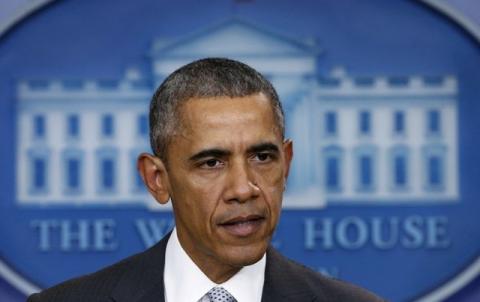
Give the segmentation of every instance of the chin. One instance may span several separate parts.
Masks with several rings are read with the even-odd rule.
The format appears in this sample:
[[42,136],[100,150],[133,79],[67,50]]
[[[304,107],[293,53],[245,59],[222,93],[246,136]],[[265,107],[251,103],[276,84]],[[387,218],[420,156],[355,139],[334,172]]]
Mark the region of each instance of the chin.
[[233,266],[240,267],[247,266],[253,264],[257,262],[262,258],[266,251],[268,244],[264,243],[253,246],[233,247],[228,250],[226,257],[227,262]]

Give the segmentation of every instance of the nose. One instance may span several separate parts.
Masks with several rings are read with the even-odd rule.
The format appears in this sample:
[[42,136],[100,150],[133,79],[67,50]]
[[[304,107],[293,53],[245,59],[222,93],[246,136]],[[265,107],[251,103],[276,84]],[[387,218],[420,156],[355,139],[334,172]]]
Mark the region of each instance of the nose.
[[227,184],[224,197],[225,201],[243,203],[248,201],[254,199],[260,195],[260,189],[254,178],[254,175],[248,165],[248,163],[242,162],[231,163],[227,177]]

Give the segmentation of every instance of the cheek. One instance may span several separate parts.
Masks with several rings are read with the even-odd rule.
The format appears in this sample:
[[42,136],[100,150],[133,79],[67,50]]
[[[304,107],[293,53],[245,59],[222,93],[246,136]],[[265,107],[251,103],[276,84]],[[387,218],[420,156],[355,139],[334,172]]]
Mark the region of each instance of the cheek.
[[222,188],[221,184],[218,180],[212,179],[208,180],[208,181],[201,177],[194,177],[183,181],[183,186],[187,188],[182,195],[184,203],[193,216],[198,217],[204,222],[208,222],[214,214],[220,198]]
[[256,181],[259,185],[261,184],[266,193],[274,195],[282,194],[283,192],[284,184],[285,180],[283,168],[279,165],[275,165],[277,166],[273,166],[266,168],[261,168],[257,169],[256,177]]
[[224,188],[224,182],[221,177],[217,176],[218,177],[211,177],[199,176],[197,177],[193,177],[189,183],[193,194],[194,194],[195,198],[203,200],[203,202],[213,203],[218,201],[221,193]]
[[257,175],[256,180],[266,202],[267,203],[272,215],[278,217],[281,207],[285,180],[282,167],[273,167],[267,171],[260,171]]

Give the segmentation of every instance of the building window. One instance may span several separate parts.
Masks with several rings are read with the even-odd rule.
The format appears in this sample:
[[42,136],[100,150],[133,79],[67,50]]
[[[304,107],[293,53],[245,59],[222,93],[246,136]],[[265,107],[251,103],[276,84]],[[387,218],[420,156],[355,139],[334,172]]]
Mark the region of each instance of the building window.
[[148,119],[146,114],[140,114],[137,119],[137,131],[140,137],[146,137],[148,134]]
[[101,131],[103,136],[106,137],[112,137],[114,134],[114,120],[113,115],[109,114],[104,114],[102,117],[102,124],[101,122],[102,127]]
[[80,163],[79,159],[76,159],[72,158],[67,161],[67,167],[68,171],[67,176],[67,185],[69,189],[78,189],[80,184]]
[[323,153],[324,158],[323,162],[324,166],[324,174],[323,172],[325,190],[328,192],[340,192],[342,189],[342,164],[343,152],[339,147],[335,146],[332,146],[325,148]]
[[34,137],[37,138],[44,138],[46,134],[46,123],[45,116],[41,115],[35,115],[33,119],[33,129]]
[[373,169],[373,164],[371,156],[367,155],[363,155],[359,157],[360,173],[360,186],[363,188],[369,188],[372,186],[373,182],[373,175],[372,177]]
[[361,146],[356,148],[354,152],[356,160],[356,173],[353,175],[356,175],[356,186],[358,191],[370,191],[374,190],[375,184],[375,166],[376,150],[374,146]]
[[63,152],[64,170],[64,186],[66,194],[77,194],[81,192],[83,182],[82,179],[83,157],[83,152],[79,150],[67,150]]
[[429,186],[433,187],[437,187],[441,185],[443,177],[442,172],[443,168],[442,165],[442,161],[440,157],[435,155],[428,157],[428,182]]
[[97,166],[99,170],[98,173],[98,188],[100,193],[112,193],[116,190],[117,186],[117,151],[112,148],[103,148],[98,151],[97,150],[98,164]]
[[391,162],[390,167],[391,182],[391,186],[393,190],[403,190],[408,187],[409,175],[409,169],[408,165],[409,159],[409,152],[406,146],[400,145],[402,146],[397,146],[393,148],[390,152],[390,158]]
[[340,175],[339,167],[340,169],[339,160],[337,157],[328,157],[327,160],[326,182],[326,185],[329,190],[336,190],[339,188],[340,180],[339,173]]
[[38,194],[47,193],[48,188],[49,166],[49,152],[44,149],[33,149],[28,152],[30,167],[30,175],[29,188],[30,194]]
[[407,182],[407,166],[406,157],[402,155],[396,155],[394,159],[394,185],[397,187],[405,187]]
[[109,158],[103,158],[101,162],[101,181],[102,187],[106,190],[111,190],[114,188],[115,174],[115,164],[113,159]]
[[445,184],[445,178],[447,174],[445,168],[445,156],[446,150],[445,146],[441,145],[435,145],[433,146],[429,146],[424,148],[423,153],[424,151],[424,180],[426,189],[430,191],[443,191]]
[[75,138],[79,136],[80,134],[80,123],[79,116],[75,114],[72,114],[67,117],[67,133],[68,137],[73,138]]
[[45,189],[46,185],[47,169],[47,164],[45,159],[41,158],[36,158],[34,159],[33,160],[33,188],[38,191],[41,190]]
[[325,112],[325,131],[326,135],[331,136],[333,136],[337,134],[337,116],[336,112],[329,111],[331,112]]
[[405,113],[402,111],[396,111],[395,113],[394,111],[394,116],[393,123],[394,121],[393,127],[394,133],[398,135],[401,135],[405,133]]
[[369,135],[371,131],[371,113],[367,111],[361,111],[359,115],[359,131],[361,135]]
[[430,135],[439,135],[441,131],[441,118],[440,111],[438,110],[432,109],[427,112],[427,133]]

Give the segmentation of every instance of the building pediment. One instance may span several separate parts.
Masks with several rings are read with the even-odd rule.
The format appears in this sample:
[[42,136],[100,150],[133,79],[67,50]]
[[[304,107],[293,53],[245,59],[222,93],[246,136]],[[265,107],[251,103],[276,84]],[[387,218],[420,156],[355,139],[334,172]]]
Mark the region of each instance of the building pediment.
[[311,56],[319,53],[319,49],[312,39],[308,40],[298,40],[291,38],[286,35],[270,31],[242,20],[234,19],[230,19],[214,26],[198,31],[174,41],[158,40],[154,41],[151,53],[154,57],[206,57],[211,56],[234,57],[240,57],[253,56],[257,57],[270,56]]

